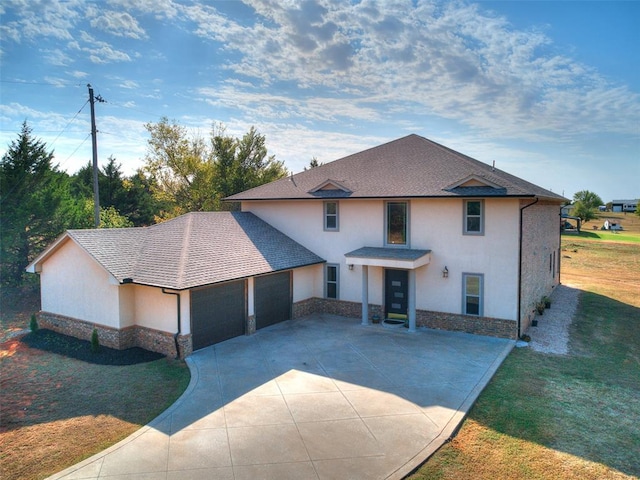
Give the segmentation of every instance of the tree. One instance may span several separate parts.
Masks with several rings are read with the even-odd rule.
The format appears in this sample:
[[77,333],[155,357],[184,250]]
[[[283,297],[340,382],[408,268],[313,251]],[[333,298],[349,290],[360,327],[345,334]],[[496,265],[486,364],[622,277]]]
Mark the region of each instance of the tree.
[[308,169],[307,167],[304,167],[305,172],[306,170],[318,167],[324,165],[324,163],[323,162],[319,162],[317,158],[314,155],[310,161]]
[[[100,204],[101,208],[113,207],[121,216],[126,217],[136,226],[146,226],[154,223],[155,216],[159,214],[161,207],[158,201],[154,198],[152,190],[153,184],[141,169],[130,177],[123,175],[121,165],[117,163],[114,157],[110,156],[107,164],[100,169],[98,173]],[[86,200],[90,200],[93,206],[93,180],[91,163],[88,163],[72,176],[72,193],[80,203],[82,209],[84,209]],[[92,225],[85,225],[83,217],[82,223],[84,227],[91,229]]]
[[[100,223],[99,228],[121,228],[134,226],[133,222],[127,217],[121,214],[112,206],[104,207],[100,206]],[[94,228],[94,204],[93,199],[88,198],[81,201],[81,209],[77,219],[75,220],[74,228]]]
[[231,137],[224,134],[224,130],[212,130],[212,140],[214,164],[214,182],[219,209],[234,209],[234,205],[221,203],[223,198],[281,178],[288,174],[283,162],[275,160],[275,156],[267,156],[266,140],[264,136],[259,134],[253,126],[241,139]]
[[599,206],[603,205],[602,199],[596,194],[587,190],[583,190],[575,193],[573,198],[574,202],[581,202],[585,207],[597,209]]
[[123,213],[123,206],[126,200],[127,193],[124,184],[124,176],[121,170],[122,164],[117,163],[113,156],[109,156],[106,165],[102,167],[99,178],[99,184],[100,206],[113,207],[117,210]]
[[150,136],[144,171],[149,177],[155,199],[164,205],[158,219],[168,218],[192,211],[208,211],[234,208],[222,202],[225,197],[286,176],[287,172],[283,162],[276,161],[273,156],[268,156],[264,136],[259,134],[253,126],[242,138],[235,138],[226,134],[224,128],[214,125],[208,144],[200,136],[190,136],[184,127],[163,117],[157,124],[146,124]]
[[574,208],[572,214],[580,218],[583,223],[596,218],[596,213],[600,205],[604,205],[602,199],[596,194],[587,190],[576,192],[573,197],[574,203]]
[[125,200],[121,208],[121,212],[125,215],[133,222],[134,226],[147,226],[153,224],[156,216],[159,216],[160,212],[169,208],[156,199],[153,194],[154,186],[152,182],[140,168],[135,174],[124,179],[123,186],[126,192]]
[[0,161],[0,257],[2,284],[16,285],[21,283],[25,267],[44,247],[71,225],[76,217],[76,206],[70,192],[68,175],[59,171],[57,166],[52,166],[53,151],[47,151],[46,144],[32,137],[32,130],[25,120],[17,139],[12,142]]
[[213,210],[215,199],[212,182],[213,172],[213,165],[210,157],[207,153],[205,144],[201,137],[188,137],[186,129],[174,122],[170,124],[168,118],[164,117],[156,124],[148,123],[144,125],[151,137],[148,141],[148,149],[144,171],[148,174],[152,184],[153,193],[157,200],[166,206],[167,210],[161,211],[159,217],[167,219],[191,211],[200,211]]
[[572,215],[580,218],[582,223],[584,223],[596,218],[596,209],[588,207],[582,201],[578,201],[574,203],[574,207],[572,211]]

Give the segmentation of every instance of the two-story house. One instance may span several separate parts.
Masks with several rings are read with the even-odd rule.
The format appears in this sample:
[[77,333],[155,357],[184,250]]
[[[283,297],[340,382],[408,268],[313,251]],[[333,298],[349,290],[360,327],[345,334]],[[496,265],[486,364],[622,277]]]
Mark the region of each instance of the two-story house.
[[[419,136],[411,135],[227,198],[240,203],[242,212],[190,214],[144,229],[69,231],[35,260],[27,269],[41,274],[43,323],[54,328],[87,337],[93,328],[102,328],[103,337],[119,348],[134,345],[174,354],[179,342],[183,353],[284,320],[322,312],[360,318],[364,325],[378,319],[395,321],[412,331],[421,326],[516,338],[528,327],[537,303],[560,282],[560,208],[565,198]],[[101,318],[90,307],[91,299],[83,300],[86,283],[100,272],[102,278],[91,284],[92,298],[99,297]],[[80,290],[70,301],[63,292]]]

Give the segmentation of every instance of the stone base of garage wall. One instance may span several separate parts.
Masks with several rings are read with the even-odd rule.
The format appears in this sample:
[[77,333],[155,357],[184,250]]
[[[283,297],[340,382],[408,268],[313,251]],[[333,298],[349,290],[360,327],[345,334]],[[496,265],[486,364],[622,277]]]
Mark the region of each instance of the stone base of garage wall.
[[[429,328],[463,332],[467,333],[513,339],[517,338],[515,321],[485,317],[478,317],[455,314],[416,310],[416,325]],[[324,313],[354,318],[361,318],[362,303],[318,298],[312,298],[293,304],[293,318],[297,319],[308,315]],[[374,316],[383,317],[383,311],[382,306],[369,304],[369,321],[372,322]]]
[[[170,356],[176,357],[176,348],[174,334],[160,331],[140,326],[132,326],[121,329],[96,324],[82,320],[46,312],[39,312],[38,317],[39,327],[49,329],[59,333],[90,341],[94,328],[98,333],[99,343],[106,347],[121,350],[136,347]],[[191,334],[178,336],[180,358],[184,358],[192,353],[192,345]]]

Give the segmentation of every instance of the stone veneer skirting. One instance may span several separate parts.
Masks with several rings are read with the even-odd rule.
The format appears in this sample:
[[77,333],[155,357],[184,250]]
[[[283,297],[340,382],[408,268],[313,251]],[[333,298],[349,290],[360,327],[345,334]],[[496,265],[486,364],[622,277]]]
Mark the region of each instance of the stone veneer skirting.
[[[121,350],[136,347],[170,356],[176,356],[176,348],[174,334],[140,326],[132,326],[118,329],[97,324],[78,319],[41,311],[38,315],[38,321],[40,328],[50,329],[59,333],[90,341],[94,328],[98,333],[99,342],[102,346]],[[178,356],[183,359],[192,353],[192,347],[191,334],[178,336],[178,343],[180,351]]]
[[[517,326],[515,321],[485,317],[476,317],[466,315],[416,310],[416,322],[417,326],[482,335],[513,339],[517,338],[516,330]],[[351,302],[329,299],[311,298],[294,304],[293,309],[293,318],[295,319],[316,313],[325,313],[354,318],[360,318],[362,313],[362,304],[357,302]],[[375,315],[382,317],[382,306],[369,304],[369,322]]]
[[[176,356],[176,348],[173,334],[139,326],[134,326],[118,329],[47,312],[39,312],[38,317],[39,326],[67,335],[90,341],[94,328],[97,332],[100,344],[110,348],[123,349],[138,347],[169,356]],[[516,339],[516,325],[515,321],[482,317],[477,317],[455,314],[416,310],[416,325],[430,328],[463,332],[505,338]],[[323,313],[354,318],[361,318],[361,303],[319,298],[314,297],[293,304],[292,318],[296,319],[313,314]],[[184,358],[192,354],[192,341],[191,334],[178,336],[179,357]],[[373,316],[382,317],[382,305],[369,304],[369,321],[373,322]],[[248,318],[248,334],[255,333],[255,318]]]

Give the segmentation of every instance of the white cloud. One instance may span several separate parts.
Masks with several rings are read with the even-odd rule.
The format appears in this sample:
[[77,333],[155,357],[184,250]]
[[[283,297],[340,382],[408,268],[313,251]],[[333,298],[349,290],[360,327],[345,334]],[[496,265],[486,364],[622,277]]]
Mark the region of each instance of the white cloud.
[[16,13],[17,20],[6,22],[3,26],[3,35],[7,34],[11,39],[17,42],[24,38],[30,40],[40,37],[48,37],[56,39],[69,40],[73,38],[72,29],[79,17],[78,8],[82,3],[78,0],[70,0],[65,2],[42,0],[25,1],[17,0],[6,0],[4,6],[6,10]]
[[139,84],[136,82],[132,80],[126,80],[121,83],[120,84],[119,86],[126,89],[135,89],[139,88]]
[[80,31],[80,39],[88,46],[81,46],[80,49],[89,54],[89,58],[93,63],[102,64],[114,62],[130,62],[131,58],[127,53],[113,48],[109,43],[96,39],[91,35],[85,31]]
[[67,72],[70,76],[71,76],[75,78],[82,79],[88,77],[88,73],[86,72],[79,71],[75,70],[77,71]]
[[[240,78],[255,78],[266,88],[280,82],[293,82],[300,88],[326,89],[328,104],[336,97],[359,112],[358,105],[370,101],[382,92],[387,93],[372,109],[386,108],[390,101],[397,110],[408,104],[424,113],[458,121],[477,130],[504,137],[549,138],[550,127],[575,135],[604,130],[631,134],[634,126],[630,118],[638,119],[639,97],[626,87],[608,84],[592,70],[570,58],[551,52],[552,41],[542,31],[516,31],[504,18],[486,12],[476,5],[449,3],[442,6],[362,2],[358,4],[264,1],[256,0],[250,3],[263,20],[247,26],[224,17],[211,8],[199,6],[185,9],[197,26],[194,33],[222,42],[225,48],[240,52],[241,59],[228,67]],[[248,111],[257,103],[252,89],[236,88],[229,102],[241,110]],[[282,99],[276,94],[272,99],[264,95],[259,112],[270,118],[283,118]],[[292,113],[291,105],[285,105],[285,112]],[[273,99],[279,108],[267,105]],[[616,111],[608,109],[604,105],[615,105]],[[577,122],[584,117],[592,121]]]
[[59,49],[54,49],[52,50],[43,50],[45,60],[51,65],[58,66],[67,66],[74,62],[71,57],[66,53]]
[[121,11],[118,12],[109,10],[96,9],[92,9],[90,14],[90,25],[93,27],[116,36],[138,39],[146,39],[147,35],[144,29],[139,25],[137,20],[128,13]]
[[156,19],[172,19],[177,16],[181,8],[180,4],[171,0],[107,0],[108,4],[113,7],[117,7],[123,10],[140,12],[144,14],[150,14],[154,15]]

